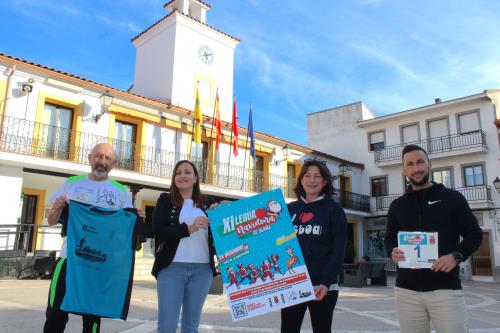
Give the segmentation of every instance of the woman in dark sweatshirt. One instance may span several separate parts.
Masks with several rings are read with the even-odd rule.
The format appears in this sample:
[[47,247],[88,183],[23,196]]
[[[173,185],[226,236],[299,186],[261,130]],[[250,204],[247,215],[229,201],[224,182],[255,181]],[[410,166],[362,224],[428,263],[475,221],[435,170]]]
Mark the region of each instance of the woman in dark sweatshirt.
[[315,333],[326,333],[331,332],[333,313],[338,297],[338,276],[342,267],[346,242],[346,231],[347,227],[345,214],[342,208],[332,198],[334,191],[331,174],[324,163],[316,160],[309,160],[304,163],[297,180],[297,184],[294,191],[298,199],[288,205],[290,214],[310,277],[315,290],[316,299],[311,301],[292,306],[281,310],[281,333],[299,333],[306,309],[309,309],[313,331]]

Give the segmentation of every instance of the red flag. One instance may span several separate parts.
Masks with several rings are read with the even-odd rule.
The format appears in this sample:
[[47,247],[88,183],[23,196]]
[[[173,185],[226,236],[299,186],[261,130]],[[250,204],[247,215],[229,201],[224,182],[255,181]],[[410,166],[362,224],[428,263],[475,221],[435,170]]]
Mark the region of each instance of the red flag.
[[233,149],[233,155],[236,157],[238,154],[238,123],[237,110],[236,97],[234,96],[233,108],[232,121],[232,125],[233,143],[232,141]]
[[215,100],[216,105],[215,122],[214,120],[216,131],[216,150],[220,149],[219,148],[219,144],[221,136],[221,126],[220,115],[219,96],[217,91],[216,96],[216,102]]

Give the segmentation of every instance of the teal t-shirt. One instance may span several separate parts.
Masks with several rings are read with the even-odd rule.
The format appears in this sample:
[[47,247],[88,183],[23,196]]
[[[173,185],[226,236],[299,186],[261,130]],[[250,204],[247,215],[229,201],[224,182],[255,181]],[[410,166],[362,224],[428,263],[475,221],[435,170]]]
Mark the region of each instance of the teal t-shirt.
[[90,314],[102,317],[126,319],[127,316],[133,277],[135,245],[138,215],[135,209],[124,209],[114,210],[70,201],[69,206],[67,228],[67,254],[66,291],[61,308],[65,311],[80,314]]

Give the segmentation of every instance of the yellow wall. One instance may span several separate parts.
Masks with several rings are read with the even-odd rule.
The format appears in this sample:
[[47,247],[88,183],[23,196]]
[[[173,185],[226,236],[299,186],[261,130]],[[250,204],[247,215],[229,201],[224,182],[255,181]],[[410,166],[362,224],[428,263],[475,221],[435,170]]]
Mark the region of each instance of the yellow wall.
[[352,192],[352,180],[351,176],[344,176],[345,180],[345,191]]
[[[183,124],[181,122],[168,119],[163,119],[159,116],[144,114],[143,112],[125,107],[112,104],[109,108],[109,119],[108,138],[116,138],[115,131],[115,123],[117,120],[137,125],[136,142],[137,145],[148,145],[145,127],[145,123],[151,123],[157,126],[175,129],[179,129],[189,135],[192,131],[192,126]],[[38,96],[38,100],[37,111],[35,121],[40,123],[43,118],[44,107],[45,103],[50,103],[73,109],[73,117],[72,130],[80,132],[83,128],[83,123],[84,101],[60,96],[41,91]],[[205,124],[206,126],[202,134],[204,140],[209,142],[209,154],[212,165],[215,160],[215,139],[216,133],[214,130],[210,139],[210,132],[211,124]],[[264,174],[269,175],[272,149],[256,143],[256,150],[260,156],[264,157]],[[70,156],[74,156],[73,152],[79,145],[79,139],[77,135],[72,135],[70,145]],[[210,95],[215,96],[215,87],[213,80],[199,75],[195,78],[210,82],[213,90]],[[239,150],[244,148],[246,136],[240,136],[239,145]],[[6,81],[0,81],[0,97],[5,91]],[[221,136],[221,143],[230,144],[228,135]],[[141,150],[136,150],[136,157],[138,161],[143,158]],[[213,107],[213,101],[201,102],[207,106]],[[36,130],[34,138],[42,139],[41,134]],[[188,146],[188,154],[192,147]],[[282,165],[286,170],[286,162]],[[267,185],[270,179],[265,179]],[[136,167],[136,171],[141,171]],[[300,163],[298,167],[300,171]]]

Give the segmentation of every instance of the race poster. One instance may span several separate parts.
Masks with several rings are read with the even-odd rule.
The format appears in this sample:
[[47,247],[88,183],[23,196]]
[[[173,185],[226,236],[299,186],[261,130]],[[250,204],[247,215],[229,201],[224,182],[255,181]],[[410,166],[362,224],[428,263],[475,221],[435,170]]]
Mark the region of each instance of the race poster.
[[314,292],[282,192],[278,189],[218,206],[215,210],[208,210],[209,219],[217,254],[217,258],[233,321],[237,321],[263,314],[296,304],[311,300],[315,298]]

